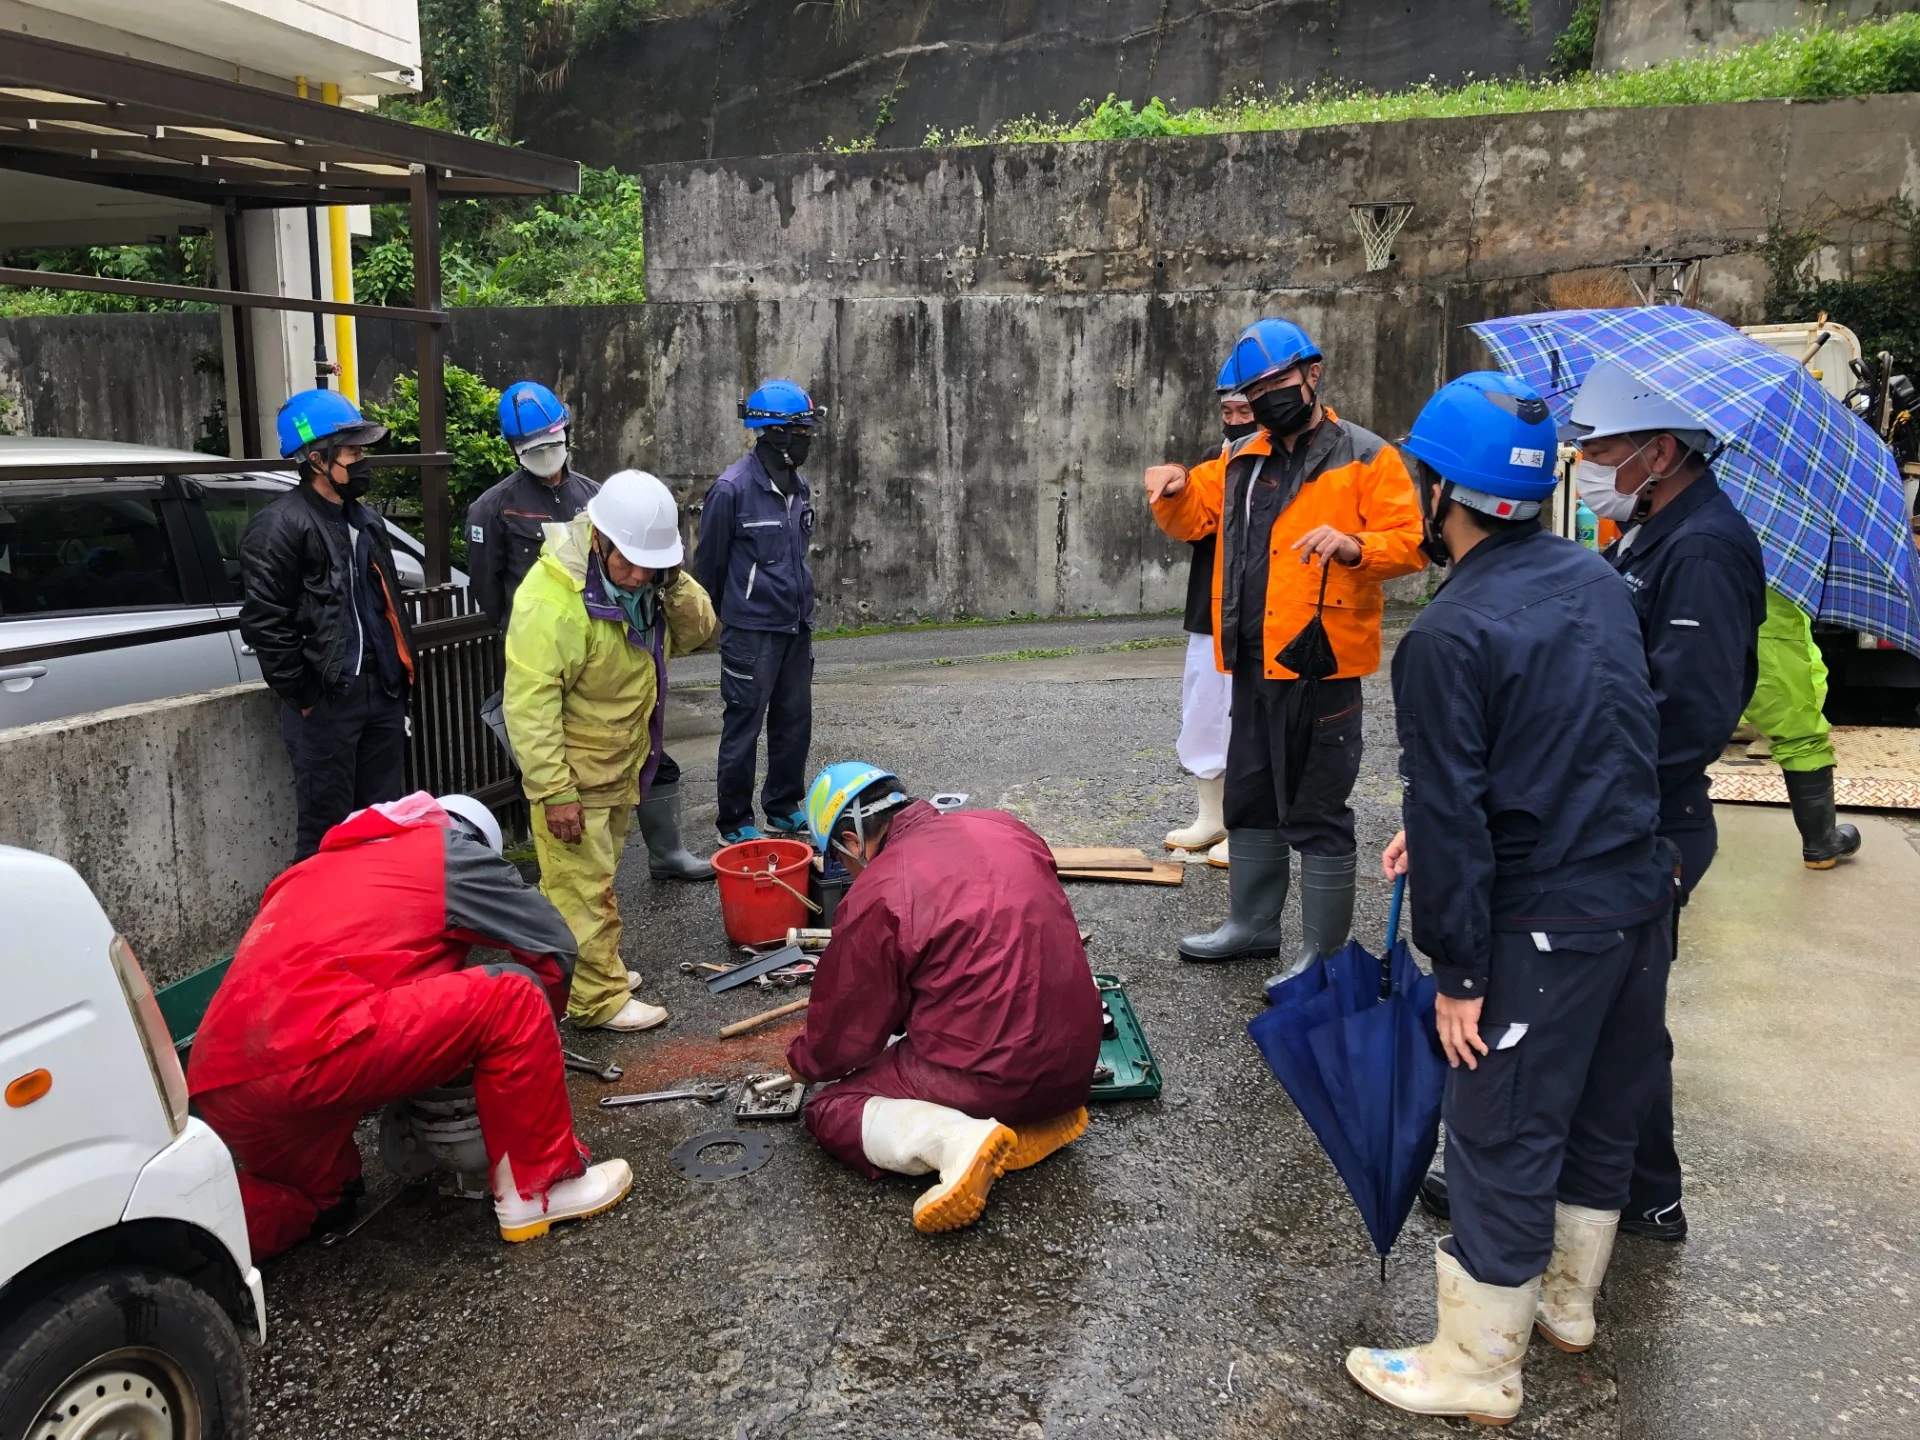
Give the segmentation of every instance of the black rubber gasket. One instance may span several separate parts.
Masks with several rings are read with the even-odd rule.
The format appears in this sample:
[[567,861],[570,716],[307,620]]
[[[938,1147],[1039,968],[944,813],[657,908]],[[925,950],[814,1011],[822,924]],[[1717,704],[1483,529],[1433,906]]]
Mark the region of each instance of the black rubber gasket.
[[[772,1158],[775,1148],[763,1132],[741,1129],[725,1129],[698,1134],[684,1141],[670,1153],[669,1162],[674,1171],[689,1181],[718,1182],[741,1177],[760,1168]],[[743,1146],[742,1155],[723,1164],[706,1163],[700,1159],[700,1152],[713,1146],[726,1144]]]

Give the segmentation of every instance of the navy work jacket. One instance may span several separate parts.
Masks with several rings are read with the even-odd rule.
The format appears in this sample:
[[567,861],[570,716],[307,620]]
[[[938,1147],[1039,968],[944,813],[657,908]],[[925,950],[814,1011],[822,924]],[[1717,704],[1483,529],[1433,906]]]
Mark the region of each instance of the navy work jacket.
[[736,629],[793,633],[812,628],[815,602],[814,581],[807,557],[814,520],[809,484],[802,472],[790,471],[780,475],[779,486],[756,448],[729,467],[709,488],[702,507],[694,565],[695,577],[714,600],[722,624]]
[[1657,837],[1657,716],[1644,655],[1633,644],[1631,601],[1603,558],[1572,542],[1531,527],[1486,538],[1465,555],[1398,645],[1392,665],[1415,944],[1432,959],[1441,992],[1465,1000],[1485,995],[1493,931],[1533,932],[1542,948],[1577,950],[1615,943],[1610,932],[1657,917],[1672,904],[1672,864]]
[[1707,766],[1719,759],[1754,691],[1757,675],[1757,631],[1766,614],[1765,577],[1760,547],[1750,526],[1708,471],[1642,526],[1626,533],[1604,553],[1627,583],[1643,642],[1660,721],[1658,762],[1662,832],[1700,828],[1711,821]]

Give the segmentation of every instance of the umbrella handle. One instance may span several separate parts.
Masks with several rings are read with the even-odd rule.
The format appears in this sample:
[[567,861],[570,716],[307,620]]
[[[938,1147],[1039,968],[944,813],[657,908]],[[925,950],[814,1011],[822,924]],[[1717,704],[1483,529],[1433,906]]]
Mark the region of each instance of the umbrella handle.
[[1407,876],[1403,873],[1395,878],[1391,901],[1385,951],[1381,960],[1381,976],[1379,999],[1385,1002],[1392,994],[1392,952],[1398,937],[1400,918],[1406,887]]

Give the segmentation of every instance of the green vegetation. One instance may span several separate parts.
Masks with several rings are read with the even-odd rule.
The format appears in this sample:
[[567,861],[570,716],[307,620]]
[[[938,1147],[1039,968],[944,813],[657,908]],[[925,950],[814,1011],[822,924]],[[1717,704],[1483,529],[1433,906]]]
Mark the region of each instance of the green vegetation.
[[519,100],[529,89],[545,93],[563,84],[576,55],[608,36],[631,28],[653,11],[652,0],[419,0],[426,98],[440,102],[454,126],[471,134],[489,130],[496,136],[512,135]]
[[[1024,116],[986,133],[928,131],[926,146],[1101,140],[1306,128],[1383,121],[1607,107],[1701,104],[1768,98],[1808,99],[1920,90],[1920,15],[1905,14],[1848,28],[1785,32],[1740,49],[1611,75],[1571,74],[1559,79],[1491,79],[1449,88],[1430,83],[1389,94],[1333,86],[1240,98],[1215,107],[1173,111],[1156,96],[1140,108],[1111,96],[1097,106],[1087,103],[1074,121]],[[1555,51],[1566,46],[1563,64],[1589,59],[1598,8],[1583,5]]]
[[[451,542],[454,565],[466,565],[466,536],[460,518],[479,495],[514,468],[515,462],[510,446],[498,435],[497,408],[501,392],[455,364],[444,366],[447,406],[447,451],[455,457],[448,479],[451,517]],[[418,377],[404,374],[396,380],[392,402],[366,404],[365,412],[391,432],[379,448],[385,453],[418,452]],[[370,499],[385,513],[418,529],[421,504],[419,473],[411,468],[381,468],[376,470]]]
[[1590,71],[1601,17],[1603,0],[1580,0],[1567,27],[1556,40],[1549,57],[1556,74],[1564,76]]
[[[16,250],[5,254],[6,265],[45,271],[103,276],[157,283],[206,286],[214,284],[213,252],[207,236],[187,236],[161,244],[118,247],[75,247]],[[4,288],[0,288],[0,316],[113,313],[155,310],[212,310],[212,306],[76,291]]]

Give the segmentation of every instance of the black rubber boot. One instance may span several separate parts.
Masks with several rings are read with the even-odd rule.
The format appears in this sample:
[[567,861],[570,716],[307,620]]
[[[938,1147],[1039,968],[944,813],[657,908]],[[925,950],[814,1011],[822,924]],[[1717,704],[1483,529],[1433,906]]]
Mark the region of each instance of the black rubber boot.
[[1450,1220],[1450,1200],[1445,1172],[1431,1169],[1423,1178],[1418,1194],[1423,1208],[1432,1216],[1441,1220]]
[[1278,830],[1237,829],[1229,832],[1230,916],[1214,933],[1186,937],[1179,942],[1179,952],[1183,960],[1205,963],[1250,959],[1272,959],[1280,953],[1283,937],[1281,919],[1289,888],[1290,848]]
[[1350,937],[1354,901],[1357,852],[1332,857],[1301,853],[1301,878],[1302,940],[1292,967],[1267,979],[1267,987],[1300,974],[1316,961],[1339,950]]
[[1856,827],[1849,824],[1836,824],[1833,776],[1833,766],[1804,772],[1783,771],[1795,823],[1803,842],[1803,862],[1807,868],[1821,870],[1833,868],[1840,859],[1850,857],[1860,849],[1861,837]]
[[713,865],[688,852],[681,839],[681,802],[680,787],[678,781],[666,786],[656,786],[636,808],[636,818],[649,851],[649,871],[652,878],[688,881],[706,881],[714,878]]

